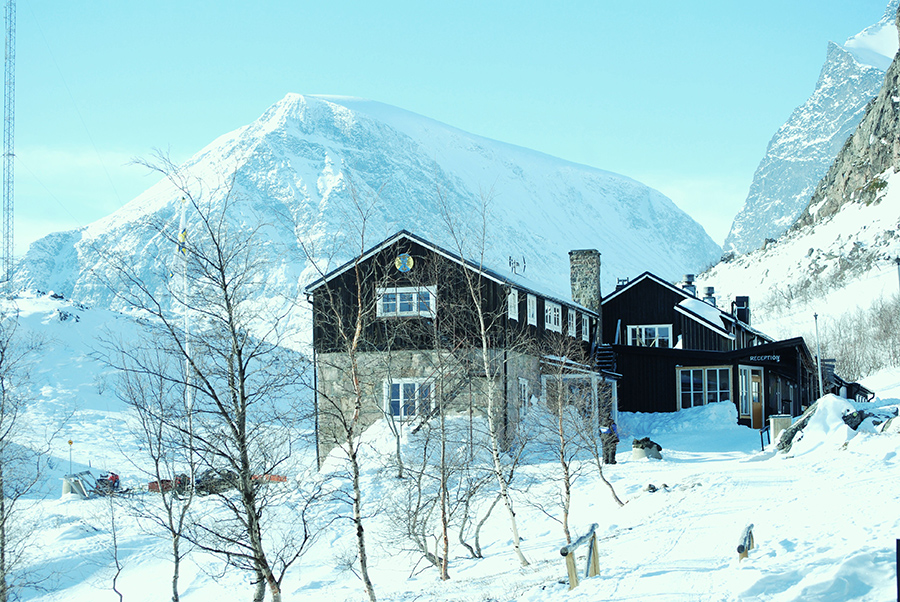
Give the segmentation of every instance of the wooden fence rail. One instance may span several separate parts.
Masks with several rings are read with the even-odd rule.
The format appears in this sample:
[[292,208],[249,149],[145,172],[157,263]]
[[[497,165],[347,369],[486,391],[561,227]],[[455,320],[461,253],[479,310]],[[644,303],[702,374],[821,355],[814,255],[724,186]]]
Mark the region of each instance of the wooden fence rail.
[[599,575],[599,568],[598,547],[596,535],[596,530],[599,526],[595,523],[591,525],[590,530],[575,541],[561,548],[560,553],[565,559],[568,579],[569,583],[569,591],[578,586],[579,582],[574,555],[576,550],[583,545],[588,544],[588,552],[585,570],[585,577],[591,577]]

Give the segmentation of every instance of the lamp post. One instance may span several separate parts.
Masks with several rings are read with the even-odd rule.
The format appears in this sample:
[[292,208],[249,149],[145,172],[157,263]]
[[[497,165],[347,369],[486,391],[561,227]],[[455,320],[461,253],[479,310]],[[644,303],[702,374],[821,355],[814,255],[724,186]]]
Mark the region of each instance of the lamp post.
[[69,450],[69,473],[71,476],[72,472],[72,448],[73,442],[72,440],[68,440]]
[[814,312],[814,316],[816,335],[817,361],[818,375],[819,395],[820,397],[824,396],[824,392],[822,370],[822,364],[820,347],[818,323],[818,314]]

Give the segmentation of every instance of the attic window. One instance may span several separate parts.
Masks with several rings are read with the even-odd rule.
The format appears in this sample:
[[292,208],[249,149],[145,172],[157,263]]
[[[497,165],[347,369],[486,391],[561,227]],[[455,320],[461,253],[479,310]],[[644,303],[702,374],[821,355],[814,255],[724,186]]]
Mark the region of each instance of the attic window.
[[537,301],[535,295],[527,294],[527,324],[537,326]]
[[628,345],[634,346],[671,348],[671,325],[628,325]]
[[576,313],[573,309],[569,308],[567,312],[567,316],[568,334],[571,337],[576,337]]
[[436,287],[432,286],[424,287],[376,287],[377,301],[377,317],[411,317],[416,316],[433,317],[435,313],[436,297]]

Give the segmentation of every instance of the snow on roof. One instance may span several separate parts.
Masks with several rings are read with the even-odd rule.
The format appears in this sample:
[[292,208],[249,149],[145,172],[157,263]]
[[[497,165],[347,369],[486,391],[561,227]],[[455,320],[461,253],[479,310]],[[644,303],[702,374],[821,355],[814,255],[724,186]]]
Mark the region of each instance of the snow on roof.
[[[484,276],[498,283],[514,286],[518,289],[538,295],[546,299],[575,308],[582,311],[597,316],[596,312],[559,293],[543,291],[538,284],[522,275],[513,273],[503,273],[480,263],[461,257],[456,253],[447,250],[417,235],[405,230],[400,230],[392,236],[374,246],[360,256],[360,260],[367,259],[386,247],[403,238],[415,241],[430,250],[478,272]],[[306,286],[306,292],[311,292],[318,288],[328,281],[350,269],[357,259],[353,259]]]
[[687,298],[679,302],[675,309],[686,310],[681,312],[692,317],[699,317],[710,326],[727,338],[733,339],[735,336],[727,331],[730,321],[725,313],[712,305],[704,301],[694,298]]

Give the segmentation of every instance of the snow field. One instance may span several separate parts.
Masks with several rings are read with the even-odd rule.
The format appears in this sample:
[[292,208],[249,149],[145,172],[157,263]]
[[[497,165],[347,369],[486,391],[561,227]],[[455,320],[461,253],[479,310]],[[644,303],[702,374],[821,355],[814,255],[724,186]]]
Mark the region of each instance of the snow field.
[[[556,462],[536,451],[520,469],[514,499],[528,567],[519,567],[511,547],[507,515],[498,505],[482,532],[483,560],[469,560],[459,544],[451,545],[450,582],[441,582],[435,569],[397,546],[395,517],[389,510],[401,488],[388,463],[395,445],[386,426],[377,424],[365,434],[364,483],[372,576],[380,600],[512,601],[678,600],[888,600],[895,590],[894,541],[900,534],[900,434],[872,429],[848,430],[839,417],[851,404],[838,398],[828,398],[789,454],[761,451],[758,432],[736,425],[732,404],[716,404],[671,415],[621,414],[618,463],[603,470],[627,505],[619,509],[589,464],[576,481],[570,523],[575,537],[598,522],[601,575],[568,592],[563,560],[558,551],[564,542],[560,525],[537,507],[540,502],[554,515]],[[51,443],[51,465],[40,486],[20,507],[23,526],[33,533],[27,569],[45,579],[42,587],[25,590],[23,600],[113,602],[110,506],[108,499],[60,499],[60,476],[69,472],[67,439],[74,439],[72,471],[117,469],[127,487],[146,481],[131,460],[140,462],[141,444],[126,432],[126,413],[112,390],[112,375],[90,355],[98,333],[108,328],[127,335],[133,327],[129,319],[107,311],[76,308],[64,300],[38,297],[19,299],[23,327],[45,337],[32,373],[35,398],[27,444],[40,445],[45,433],[59,431]],[[167,541],[151,535],[128,504],[154,500],[148,493],[113,500],[120,559],[124,567],[117,584],[129,602],[169,599],[171,575]],[[320,533],[317,543],[286,576],[284,600],[363,600],[362,584],[347,565],[355,550],[350,521],[338,520]],[[227,602],[250,599],[253,590],[247,575],[223,569],[222,561],[194,550],[182,566],[181,591],[185,602]],[[866,383],[881,395],[874,405],[895,407],[900,401],[900,371],[879,373]],[[663,460],[631,460],[630,441],[647,435],[662,446]],[[286,529],[291,521],[293,496],[305,479],[298,469],[283,486],[284,500],[279,506]],[[752,522],[757,547],[740,563],[735,549],[743,529]],[[348,506],[334,500],[322,507],[322,516],[347,516]],[[402,443],[411,458],[420,438],[407,432]],[[303,449],[297,460],[299,468],[311,460],[311,449]],[[59,309],[79,314],[79,320],[59,320]],[[212,511],[207,499],[198,499],[197,512]],[[584,569],[584,548],[578,554],[579,571]]]

